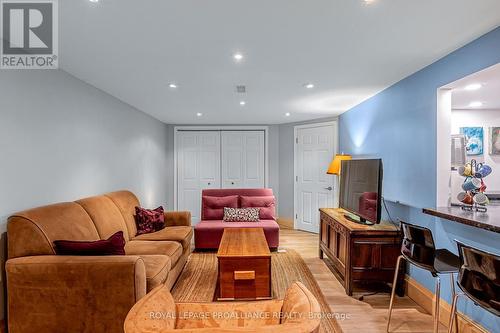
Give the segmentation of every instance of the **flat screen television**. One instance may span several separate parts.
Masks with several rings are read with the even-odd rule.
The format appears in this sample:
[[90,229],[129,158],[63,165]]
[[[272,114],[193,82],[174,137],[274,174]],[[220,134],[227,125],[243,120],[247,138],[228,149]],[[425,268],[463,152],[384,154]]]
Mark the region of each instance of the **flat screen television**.
[[380,223],[381,210],[382,182],[382,159],[354,159],[352,160],[346,160],[341,162],[340,186],[340,196],[339,200],[340,208],[350,212],[344,216],[348,219],[355,222],[365,224],[371,224]]

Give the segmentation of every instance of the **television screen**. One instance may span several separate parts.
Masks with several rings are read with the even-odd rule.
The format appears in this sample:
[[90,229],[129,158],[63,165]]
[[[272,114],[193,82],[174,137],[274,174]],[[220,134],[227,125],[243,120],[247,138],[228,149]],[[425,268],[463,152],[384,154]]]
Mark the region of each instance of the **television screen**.
[[360,216],[361,222],[368,221],[375,223],[380,223],[380,205],[381,193],[382,171],[382,164],[381,159],[360,159],[358,160],[352,160],[342,161],[341,167],[340,184],[340,207],[355,215]]

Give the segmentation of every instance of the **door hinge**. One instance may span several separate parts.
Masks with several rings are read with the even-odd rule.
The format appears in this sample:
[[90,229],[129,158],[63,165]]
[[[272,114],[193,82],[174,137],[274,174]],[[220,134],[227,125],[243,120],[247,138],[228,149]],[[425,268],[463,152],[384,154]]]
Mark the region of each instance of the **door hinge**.
[[298,214],[295,214],[295,219],[298,219]]
[[299,139],[297,138],[295,140],[297,145],[299,143]]
[[298,176],[294,177],[296,178],[296,182],[298,182]]

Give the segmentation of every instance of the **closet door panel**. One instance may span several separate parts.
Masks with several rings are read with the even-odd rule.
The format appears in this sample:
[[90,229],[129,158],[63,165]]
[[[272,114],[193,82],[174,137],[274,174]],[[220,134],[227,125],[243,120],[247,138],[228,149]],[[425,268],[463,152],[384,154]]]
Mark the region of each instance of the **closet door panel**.
[[245,176],[244,181],[245,187],[252,188],[264,188],[264,155],[265,157],[264,134],[263,130],[257,132],[244,132],[245,151],[245,157],[243,167]]
[[243,169],[242,171],[244,146],[243,145],[243,138],[241,132],[224,131],[221,135],[222,139],[221,151],[222,157],[222,188],[240,188],[242,183]]
[[210,188],[220,188],[220,132],[200,132],[199,137],[200,143],[199,164],[200,186],[201,189]]
[[201,190],[207,188],[220,188],[220,132],[210,132],[186,131],[177,133],[177,159],[178,181],[177,188],[178,198],[177,209],[190,211],[192,214],[192,220],[194,224],[198,223],[201,217]]
[[265,154],[264,147],[264,131],[222,131],[222,146],[221,150],[222,156],[222,184],[224,188],[260,188],[264,187],[264,158]]

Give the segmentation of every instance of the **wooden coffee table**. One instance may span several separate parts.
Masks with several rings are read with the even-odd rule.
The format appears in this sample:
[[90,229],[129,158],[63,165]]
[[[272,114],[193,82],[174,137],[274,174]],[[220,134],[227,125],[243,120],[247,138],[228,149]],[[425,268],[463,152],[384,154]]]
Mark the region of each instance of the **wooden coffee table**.
[[225,228],[217,254],[218,262],[218,273],[219,295],[218,300],[263,299],[271,299],[271,254],[262,228]]

